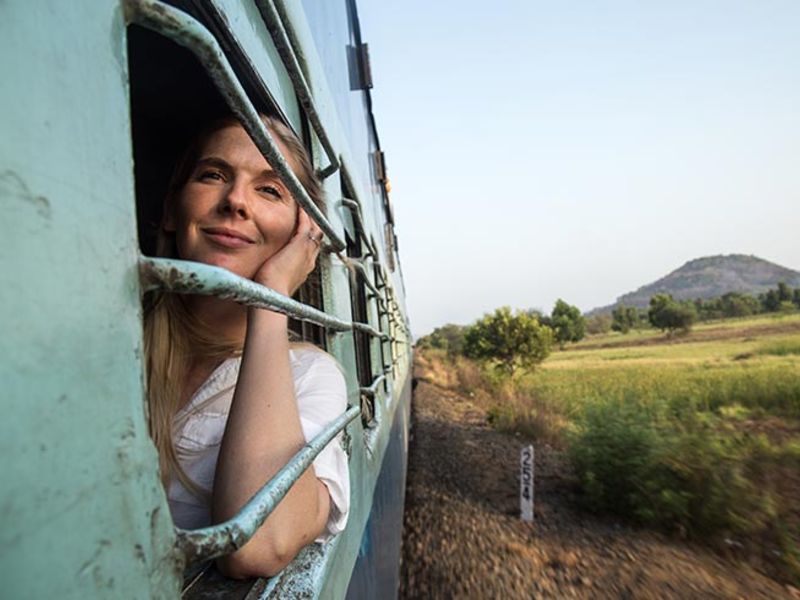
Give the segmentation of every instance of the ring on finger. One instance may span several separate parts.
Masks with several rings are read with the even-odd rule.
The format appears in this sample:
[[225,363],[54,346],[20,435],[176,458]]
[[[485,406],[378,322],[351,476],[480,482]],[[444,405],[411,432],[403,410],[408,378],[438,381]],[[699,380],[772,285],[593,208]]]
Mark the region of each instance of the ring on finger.
[[315,243],[318,247],[321,246],[321,242],[323,238],[323,234],[320,233],[319,237],[317,237],[311,232],[309,232],[307,236],[309,240]]

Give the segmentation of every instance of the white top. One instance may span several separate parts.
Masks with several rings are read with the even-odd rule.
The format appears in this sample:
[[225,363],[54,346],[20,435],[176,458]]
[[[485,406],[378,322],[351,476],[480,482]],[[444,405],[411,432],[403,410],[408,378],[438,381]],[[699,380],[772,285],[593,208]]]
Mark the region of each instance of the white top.
[[[167,494],[174,524],[189,530],[211,525],[210,498],[220,446],[233,396],[241,361],[241,357],[233,357],[223,362],[198,389],[185,407],[177,413],[173,430],[173,437],[180,464],[190,479],[209,492],[206,498],[199,498],[184,487],[176,477],[172,477]],[[289,354],[295,389],[295,393],[302,429],[306,441],[310,441],[332,421],[345,412],[347,403],[346,386],[343,375],[334,359],[323,351],[306,347],[290,349]],[[312,463],[315,475],[328,489],[332,501],[326,529],[316,541],[322,542],[345,528],[350,500],[348,459],[343,449],[340,432],[320,453]]]

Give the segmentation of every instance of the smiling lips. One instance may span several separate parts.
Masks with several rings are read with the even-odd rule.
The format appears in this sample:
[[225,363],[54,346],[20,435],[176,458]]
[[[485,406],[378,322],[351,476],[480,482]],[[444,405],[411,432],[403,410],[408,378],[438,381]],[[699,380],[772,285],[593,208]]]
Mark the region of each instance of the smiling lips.
[[223,227],[208,227],[201,230],[216,244],[227,248],[241,248],[255,243],[255,240],[235,230]]

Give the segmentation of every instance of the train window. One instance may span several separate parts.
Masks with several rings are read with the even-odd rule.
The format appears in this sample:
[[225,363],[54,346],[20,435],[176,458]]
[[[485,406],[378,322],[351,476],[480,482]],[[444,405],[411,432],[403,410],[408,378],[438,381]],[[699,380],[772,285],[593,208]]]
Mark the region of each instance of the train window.
[[[189,51],[160,35],[132,24],[128,31],[128,50],[130,78],[131,119],[140,248],[144,255],[155,256],[158,229],[161,221],[163,204],[173,167],[195,133],[207,123],[230,112],[225,102],[203,68]],[[321,275],[318,267],[295,295],[295,299],[317,308],[323,307]],[[323,329],[317,325],[290,319],[290,328],[298,337],[324,348],[326,341]],[[265,114],[278,116],[278,111],[269,99],[260,94],[255,107]],[[258,94],[249,92],[251,100]]]
[[[372,384],[373,373],[371,361],[371,336],[363,331],[353,330],[355,349],[357,376],[361,388],[369,388]],[[350,280],[351,314],[353,322],[369,323],[366,287],[363,278],[365,272],[351,267]],[[354,225],[352,233],[346,231],[346,256],[354,261],[362,260],[364,253],[361,239],[363,235],[361,219],[353,219]],[[365,424],[372,422],[375,416],[374,396],[362,395],[362,419]],[[353,196],[342,177],[341,188],[345,197]]]

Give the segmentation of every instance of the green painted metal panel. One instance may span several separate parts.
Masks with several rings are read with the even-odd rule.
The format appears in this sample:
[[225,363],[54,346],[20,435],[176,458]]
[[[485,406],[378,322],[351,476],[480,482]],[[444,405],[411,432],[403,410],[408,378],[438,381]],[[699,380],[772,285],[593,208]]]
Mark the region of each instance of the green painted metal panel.
[[0,209],[4,215],[0,247],[0,303],[3,307],[0,343],[0,379],[4,384],[0,428],[0,576],[4,598],[174,597],[181,579],[172,555],[173,535],[164,493],[158,480],[156,456],[145,426],[141,369],[141,333],[136,234],[128,108],[124,17],[120,4],[91,2],[49,3],[8,0],[0,4],[0,81],[4,82],[0,108]]
[[284,114],[296,131],[302,131],[302,124],[299,106],[293,91],[290,79],[265,26],[259,11],[252,0],[213,0],[213,3],[224,17],[225,22],[238,43],[245,52]]

